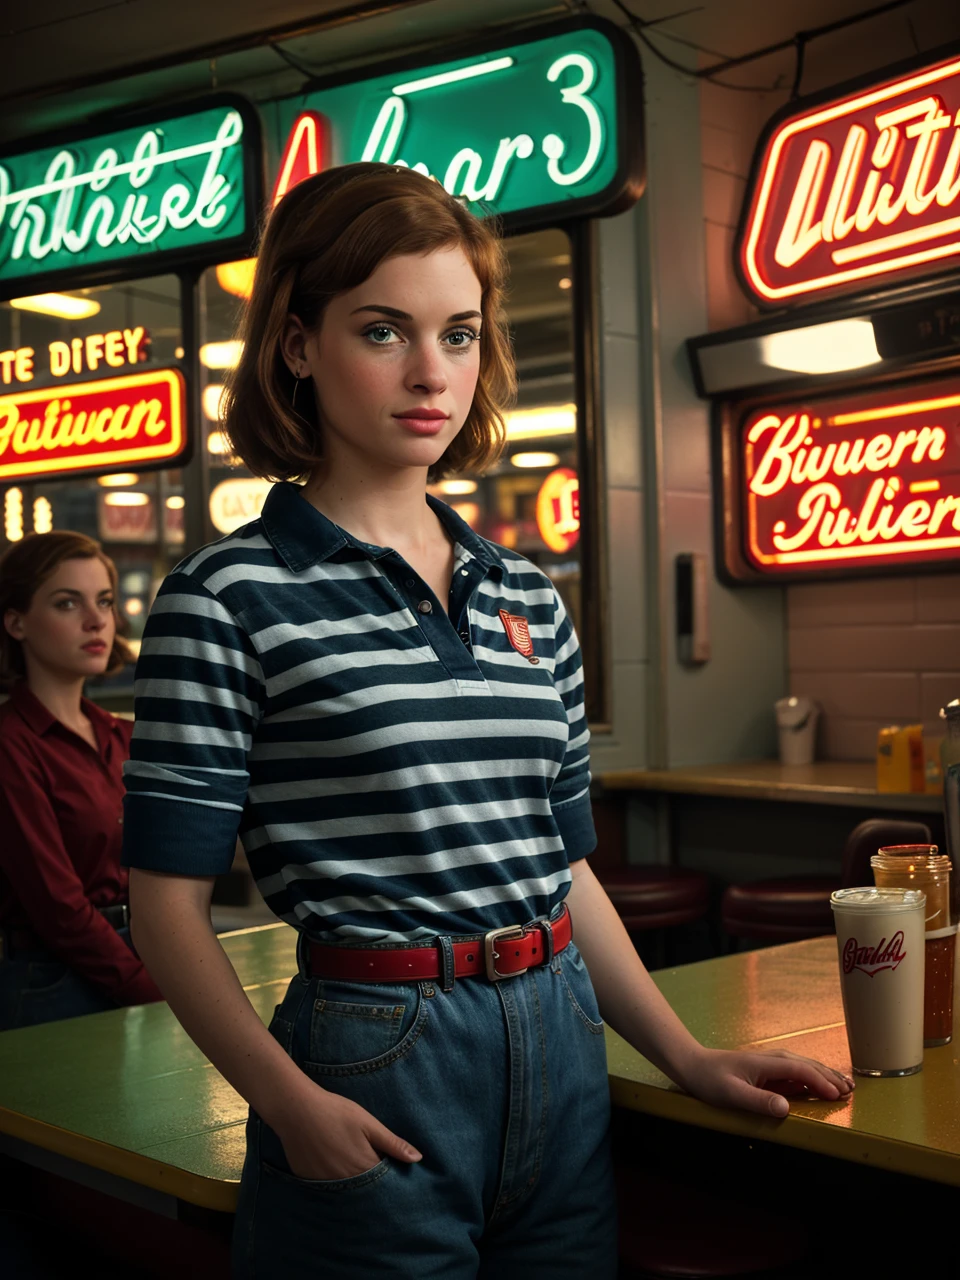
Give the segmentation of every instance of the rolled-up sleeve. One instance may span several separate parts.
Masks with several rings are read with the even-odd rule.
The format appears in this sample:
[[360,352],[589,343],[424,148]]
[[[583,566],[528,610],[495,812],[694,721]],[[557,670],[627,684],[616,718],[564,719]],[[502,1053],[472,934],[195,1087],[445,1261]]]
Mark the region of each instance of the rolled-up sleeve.
[[125,784],[123,861],[125,866],[184,875],[212,876],[228,872],[233,861],[237,832],[246,801],[249,778],[247,758],[263,705],[264,683],[258,657],[246,633],[218,598],[187,573],[175,571],[165,581],[155,601],[143,637],[135,680],[135,723],[130,759],[124,769]]
[[580,647],[574,626],[559,595],[555,591],[555,654],[554,683],[566,710],[569,736],[563,762],[550,793],[551,809],[562,838],[569,862],[585,857],[596,848],[597,842],[590,798],[589,733],[584,698],[584,679]]

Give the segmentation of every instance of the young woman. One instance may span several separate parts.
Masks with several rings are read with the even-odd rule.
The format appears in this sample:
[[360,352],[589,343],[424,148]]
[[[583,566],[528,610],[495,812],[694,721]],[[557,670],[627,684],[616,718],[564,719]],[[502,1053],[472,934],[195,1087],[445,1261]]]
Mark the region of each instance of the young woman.
[[[184,1028],[252,1106],[234,1247],[237,1277],[266,1277],[294,1270],[303,1277],[613,1277],[616,1242],[602,1017],[683,1087],[705,1099],[784,1116],[789,1103],[768,1084],[790,1080],[835,1100],[853,1087],[840,1073],[793,1055],[709,1052],[694,1041],[657,992],[585,858],[594,847],[581,664],[575,632],[550,579],[526,560],[481,538],[424,487],[445,473],[489,464],[503,444],[502,406],[513,389],[513,367],[503,318],[504,256],[494,234],[433,181],[400,167],[357,163],[307,179],[279,202],[267,226],[225,422],[236,452],[256,475],[278,477],[258,521],[185,560],[161,588],[142,647],[125,826],[137,944]],[[212,877],[229,865],[238,828],[261,891],[274,911],[299,931],[299,970],[266,1030],[209,927]]]
[[128,941],[127,872],[121,868],[123,769],[133,728],[82,697],[85,679],[119,670],[131,654],[117,631],[115,567],[94,541],[78,533],[65,531],[24,537],[0,559],[0,676],[13,682],[10,698],[0,709],[0,999],[0,1028],[6,1029],[162,998]]

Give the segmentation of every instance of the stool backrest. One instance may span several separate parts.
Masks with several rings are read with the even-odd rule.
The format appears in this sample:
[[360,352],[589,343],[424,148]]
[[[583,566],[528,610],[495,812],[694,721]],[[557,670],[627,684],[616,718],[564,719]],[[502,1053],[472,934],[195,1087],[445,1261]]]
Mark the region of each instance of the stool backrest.
[[930,843],[932,838],[929,827],[925,823],[881,818],[873,818],[860,823],[847,837],[842,856],[842,886],[848,888],[874,884],[870,860],[881,846]]

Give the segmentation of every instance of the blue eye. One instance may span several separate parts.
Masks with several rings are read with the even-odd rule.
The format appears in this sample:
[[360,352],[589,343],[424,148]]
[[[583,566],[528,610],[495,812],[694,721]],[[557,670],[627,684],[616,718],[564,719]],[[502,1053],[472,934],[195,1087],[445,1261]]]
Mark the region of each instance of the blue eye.
[[370,339],[377,345],[390,345],[389,338],[398,336],[396,332],[391,326],[381,323],[376,324],[369,328],[364,332],[364,336]]

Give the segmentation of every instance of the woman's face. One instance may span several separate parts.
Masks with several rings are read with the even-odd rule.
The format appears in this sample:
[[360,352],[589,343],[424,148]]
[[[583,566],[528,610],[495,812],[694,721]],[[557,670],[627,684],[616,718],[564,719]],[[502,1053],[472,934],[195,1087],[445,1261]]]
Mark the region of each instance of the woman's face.
[[292,322],[285,347],[290,367],[312,377],[320,409],[324,453],[329,465],[373,464],[379,469],[430,468],[443,454],[462,427],[471,407],[478,378],[482,289],[470,263],[459,246],[423,254],[389,258],[360,286],[334,298],[325,311],[319,332],[307,335]]
[[8,610],[3,620],[7,631],[22,644],[29,675],[38,668],[65,677],[89,677],[102,674],[108,665],[116,630],[113,590],[107,568],[98,557],[66,559],[36,591],[26,612]]

